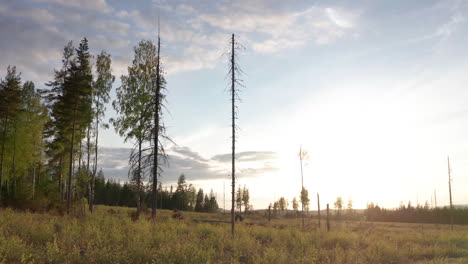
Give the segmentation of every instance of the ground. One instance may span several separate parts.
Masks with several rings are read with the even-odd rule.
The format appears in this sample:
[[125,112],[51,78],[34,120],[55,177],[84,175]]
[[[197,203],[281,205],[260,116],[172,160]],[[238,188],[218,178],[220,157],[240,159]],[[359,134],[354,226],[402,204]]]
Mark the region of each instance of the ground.
[[135,209],[102,206],[98,206],[94,214],[62,216],[51,213],[40,213],[20,212],[9,209],[0,209],[0,263],[331,263],[416,263],[420,264],[437,263],[468,263],[468,226],[456,226],[452,232],[449,226],[443,225],[359,222],[331,222],[331,232],[325,231],[324,222],[320,230],[315,219],[306,219],[306,225],[303,229],[301,220],[294,218],[276,218],[269,222],[264,215],[247,216],[243,223],[236,225],[236,235],[232,238],[230,224],[194,222],[193,219],[208,219],[229,220],[229,215],[221,214],[196,213],[182,212],[184,219],[171,219],[172,211],[159,210],[156,223],[149,220],[149,214],[145,213],[139,220],[133,221],[130,215]]

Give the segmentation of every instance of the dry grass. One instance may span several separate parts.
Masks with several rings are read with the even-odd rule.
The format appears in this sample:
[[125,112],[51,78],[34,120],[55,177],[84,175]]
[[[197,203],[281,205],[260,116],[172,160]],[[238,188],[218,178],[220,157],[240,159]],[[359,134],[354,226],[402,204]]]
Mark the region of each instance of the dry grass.
[[[468,227],[458,225],[453,232],[445,225],[351,222],[332,222],[332,232],[326,232],[323,228],[319,230],[315,221],[309,219],[304,230],[299,219],[275,219],[269,224],[263,216],[250,216],[244,223],[237,225],[236,237],[231,237],[229,224],[195,223],[191,219],[229,219],[228,215],[218,214],[184,213],[184,220],[175,220],[170,217],[173,212],[167,211],[159,211],[158,220],[154,223],[148,220],[148,215],[144,215],[141,219],[133,222],[129,216],[131,209],[99,206],[94,214],[81,217],[56,216],[49,214],[37,214],[13,211],[8,209],[0,210],[0,263],[7,263],[338,263],[417,263],[421,264],[448,263],[468,263]],[[250,222],[262,223],[266,226],[246,224]]]

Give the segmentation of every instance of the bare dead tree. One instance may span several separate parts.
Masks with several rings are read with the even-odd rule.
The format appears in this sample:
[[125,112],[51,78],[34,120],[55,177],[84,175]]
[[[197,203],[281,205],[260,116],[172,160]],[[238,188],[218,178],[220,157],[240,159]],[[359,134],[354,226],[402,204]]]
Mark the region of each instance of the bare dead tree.
[[320,200],[319,193],[317,193],[317,197],[318,213],[318,226],[320,229],[321,225],[321,216],[320,212],[321,214],[320,209]]
[[158,32],[157,54],[156,75],[156,86],[154,98],[154,133],[153,140],[154,138],[153,149],[153,164],[152,197],[152,214],[151,214],[153,221],[156,217],[157,193],[157,185],[158,163],[158,156],[159,134],[160,130],[159,130],[161,103],[160,95],[161,87],[160,57],[160,37]]
[[236,129],[237,109],[236,102],[240,101],[239,92],[240,92],[239,87],[244,87],[243,81],[239,77],[242,73],[241,69],[237,63],[238,59],[237,54],[238,51],[245,48],[236,40],[233,33],[230,40],[230,49],[225,54],[229,60],[229,69],[228,73],[230,76],[230,86],[229,90],[231,97],[231,116],[232,126],[231,124],[232,132],[232,167],[231,178],[232,182],[231,221],[231,231],[233,236],[235,232],[235,155],[236,133]]
[[453,210],[452,197],[451,184],[452,180],[451,177],[451,169],[450,164],[449,157],[447,157],[448,165],[448,181],[449,189],[450,207],[450,216],[451,230],[453,230]]

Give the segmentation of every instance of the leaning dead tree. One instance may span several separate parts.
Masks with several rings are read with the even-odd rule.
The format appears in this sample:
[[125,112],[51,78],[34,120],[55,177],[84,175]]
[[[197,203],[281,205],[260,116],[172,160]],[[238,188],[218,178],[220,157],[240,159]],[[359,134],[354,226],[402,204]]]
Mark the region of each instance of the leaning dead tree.
[[244,87],[243,81],[239,77],[242,73],[241,69],[237,63],[238,59],[237,54],[238,51],[244,49],[242,45],[235,40],[235,36],[233,33],[230,40],[230,47],[229,51],[225,52],[229,59],[229,67],[228,76],[230,76],[230,86],[229,90],[231,97],[231,115],[232,127],[232,167],[231,178],[232,182],[231,219],[231,231],[233,236],[235,232],[235,155],[236,133],[236,129],[237,109],[236,102],[240,101],[239,92],[239,87]]

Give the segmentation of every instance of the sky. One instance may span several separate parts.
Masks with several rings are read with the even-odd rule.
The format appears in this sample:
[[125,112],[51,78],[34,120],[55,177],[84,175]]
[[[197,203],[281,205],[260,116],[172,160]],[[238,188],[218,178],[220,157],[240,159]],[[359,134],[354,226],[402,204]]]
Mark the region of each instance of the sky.
[[[133,48],[142,39],[155,40],[159,16],[162,61],[167,82],[167,111],[164,115],[167,133],[177,145],[168,145],[169,166],[165,168],[161,180],[164,185],[174,184],[182,172],[194,186],[216,191],[221,207],[226,193],[226,205],[230,204],[230,154],[231,149],[228,59],[224,55],[233,32],[244,48],[239,54],[239,64],[243,71],[238,117],[237,164],[237,184],[249,187],[253,208],[260,209],[282,196],[290,201],[300,193],[301,177],[298,153],[300,147],[308,151],[309,157],[304,163],[304,184],[311,196],[311,210],[316,208],[316,193],[320,193],[320,204],[333,203],[339,195],[347,202],[351,199],[355,208],[365,208],[367,203],[373,202],[388,208],[398,207],[401,202],[435,203],[434,195],[439,206],[448,204],[447,156],[450,156],[453,181],[453,199],[455,204],[468,204],[468,112],[468,21],[468,2],[451,0],[437,1],[374,0],[350,1],[209,0],[137,1],[109,0],[0,0],[0,74],[4,77],[7,65],[16,65],[24,81],[33,80],[39,89],[53,78],[53,70],[60,67],[63,48],[71,39],[76,44],[84,37],[88,38],[91,52],[96,55],[103,49],[112,55],[112,69],[116,78],[111,99],[133,57]],[[129,148],[133,145],[119,137],[112,128],[100,133],[101,151],[99,162],[107,178],[127,180]],[[115,111],[108,104],[106,118],[116,117]]]

